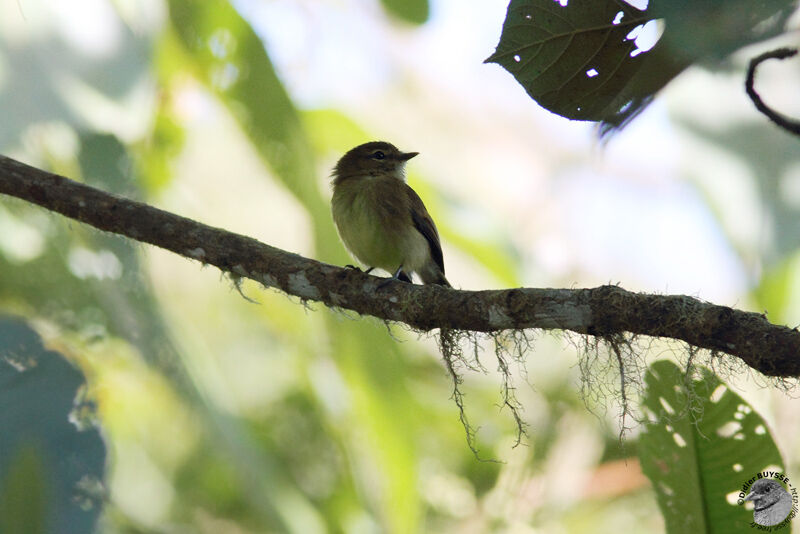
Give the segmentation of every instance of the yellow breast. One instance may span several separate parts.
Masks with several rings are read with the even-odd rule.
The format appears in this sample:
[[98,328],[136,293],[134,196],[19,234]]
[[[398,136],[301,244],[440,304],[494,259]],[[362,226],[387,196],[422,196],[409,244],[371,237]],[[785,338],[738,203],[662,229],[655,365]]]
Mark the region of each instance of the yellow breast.
[[401,264],[406,271],[416,271],[424,265],[430,255],[427,241],[414,227],[405,191],[406,185],[394,177],[372,177],[366,176],[349,179],[335,188],[332,200],[332,214],[339,234],[348,251],[360,262],[369,267],[377,267],[393,273]]

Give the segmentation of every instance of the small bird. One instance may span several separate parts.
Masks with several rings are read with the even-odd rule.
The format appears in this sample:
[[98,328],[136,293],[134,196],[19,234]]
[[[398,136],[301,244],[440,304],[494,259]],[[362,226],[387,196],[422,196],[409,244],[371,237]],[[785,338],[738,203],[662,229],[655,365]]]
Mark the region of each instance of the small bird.
[[405,164],[419,152],[403,152],[389,142],[375,141],[360,145],[347,152],[338,162],[333,171],[332,215],[340,237],[351,255],[371,270],[377,267],[392,273],[394,278],[411,283],[410,273],[417,273],[424,284],[435,284],[451,287],[446,278],[440,241],[437,229],[419,196],[405,181]]
[[759,525],[766,526],[772,526],[781,523],[788,515],[792,509],[792,497],[784,488],[780,483],[775,480],[763,478],[756,481],[753,485],[751,491],[744,499],[754,502],[754,522]]

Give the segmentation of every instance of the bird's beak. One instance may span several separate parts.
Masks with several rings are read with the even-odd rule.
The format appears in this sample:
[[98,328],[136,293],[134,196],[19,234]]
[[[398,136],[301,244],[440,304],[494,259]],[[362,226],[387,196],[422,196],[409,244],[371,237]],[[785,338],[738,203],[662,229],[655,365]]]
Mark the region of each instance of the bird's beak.
[[748,493],[744,499],[746,501],[750,501],[754,500],[755,496],[754,492],[750,492],[749,495]]
[[406,161],[411,159],[419,154],[419,152],[409,152],[405,153],[400,153],[398,157],[401,161]]

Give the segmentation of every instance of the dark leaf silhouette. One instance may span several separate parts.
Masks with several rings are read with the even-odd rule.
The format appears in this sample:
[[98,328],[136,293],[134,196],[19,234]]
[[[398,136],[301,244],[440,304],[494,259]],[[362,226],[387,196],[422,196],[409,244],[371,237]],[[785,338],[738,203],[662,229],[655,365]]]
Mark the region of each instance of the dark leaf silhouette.
[[[781,33],[794,3],[786,0],[774,2],[738,0],[732,3],[716,0],[694,1],[652,1],[644,11],[620,0],[608,0],[592,2],[541,0],[511,0],[497,50],[486,61],[500,64],[513,75],[533,99],[548,110],[570,119],[601,122],[601,133],[607,133],[624,125],[647,105],[657,92],[688,66],[703,59],[719,59],[744,46]],[[638,39],[646,25],[649,31],[663,29],[663,33],[652,48],[642,47]],[[712,31],[698,31],[698,24],[710,19],[717,21]]]

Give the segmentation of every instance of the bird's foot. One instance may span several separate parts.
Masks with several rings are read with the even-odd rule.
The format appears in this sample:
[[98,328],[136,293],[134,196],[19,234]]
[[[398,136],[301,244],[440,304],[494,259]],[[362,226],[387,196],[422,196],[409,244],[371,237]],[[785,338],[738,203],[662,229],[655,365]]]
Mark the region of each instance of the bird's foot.
[[350,264],[348,264],[343,267],[346,269],[352,269],[360,271],[366,273],[364,274],[369,274],[374,268],[375,267],[371,267],[364,271],[363,271],[357,266]]
[[380,282],[376,288],[377,291],[385,287],[389,284],[394,281],[406,282],[407,283],[412,283],[410,276],[402,270],[402,265],[391,277],[387,278]]

